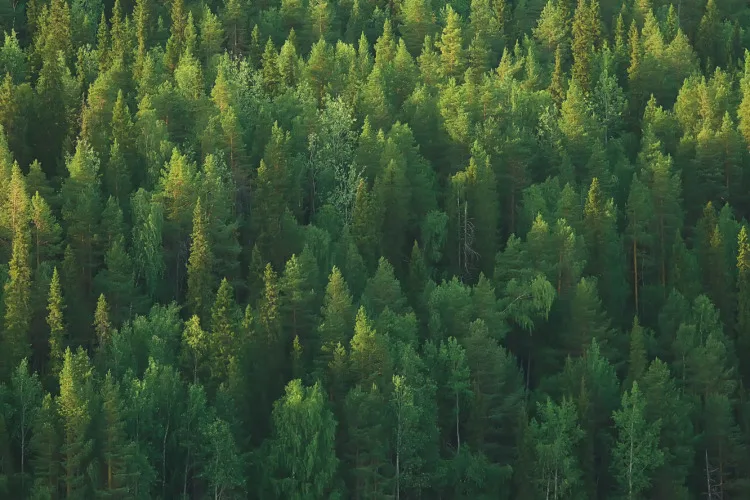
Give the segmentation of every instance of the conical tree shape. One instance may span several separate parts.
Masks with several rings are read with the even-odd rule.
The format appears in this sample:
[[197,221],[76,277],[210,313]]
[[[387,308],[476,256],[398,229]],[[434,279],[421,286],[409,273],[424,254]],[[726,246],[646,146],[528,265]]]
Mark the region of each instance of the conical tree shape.
[[106,352],[110,345],[112,332],[112,326],[110,321],[109,308],[104,294],[100,294],[97,301],[97,304],[94,316],[94,328],[96,339],[98,352]]
[[193,229],[191,237],[190,255],[187,270],[188,282],[187,301],[192,313],[203,317],[207,317],[213,289],[212,264],[212,256],[206,228],[206,217],[199,198],[195,206],[193,217]]
[[19,229],[14,236],[13,241],[12,257],[9,264],[8,279],[4,287],[4,332],[2,346],[0,373],[9,376],[12,370],[23,358],[28,356],[30,348],[28,335],[31,318],[31,305],[30,301],[31,287],[31,270],[29,264],[28,236],[25,230]]
[[236,326],[237,311],[232,287],[225,277],[221,282],[211,312],[211,351],[212,355],[211,366],[212,376],[218,384],[226,379],[227,360],[230,356],[239,351]]
[[352,298],[347,284],[338,268],[334,267],[329,277],[324,300],[324,304],[321,310],[322,321],[317,330],[319,348],[320,352],[316,358],[317,369],[325,369],[333,358],[333,355],[337,345],[348,342],[349,332],[353,331],[354,321],[354,310]]
[[50,329],[49,341],[50,357],[50,372],[53,376],[57,376],[62,368],[65,350],[67,347],[68,342],[63,313],[65,308],[58,272],[55,266],[49,290],[47,323]]

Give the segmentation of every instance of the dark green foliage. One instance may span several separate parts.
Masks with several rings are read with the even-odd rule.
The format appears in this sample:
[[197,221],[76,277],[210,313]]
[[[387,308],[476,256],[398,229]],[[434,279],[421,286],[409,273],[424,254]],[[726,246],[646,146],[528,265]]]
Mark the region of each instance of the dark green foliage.
[[743,498],[750,487],[750,361],[750,248],[746,228],[750,207],[750,7],[742,0],[602,2],[598,0],[306,1],[0,0],[0,456],[0,498],[328,498],[332,499]]

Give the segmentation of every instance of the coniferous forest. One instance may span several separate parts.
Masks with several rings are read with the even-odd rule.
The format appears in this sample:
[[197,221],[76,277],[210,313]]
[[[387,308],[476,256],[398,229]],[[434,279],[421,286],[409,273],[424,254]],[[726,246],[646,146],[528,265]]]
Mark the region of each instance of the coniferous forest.
[[742,0],[280,0],[0,0],[0,327],[0,497],[11,499],[478,499],[738,499],[750,497],[750,31],[750,5]]

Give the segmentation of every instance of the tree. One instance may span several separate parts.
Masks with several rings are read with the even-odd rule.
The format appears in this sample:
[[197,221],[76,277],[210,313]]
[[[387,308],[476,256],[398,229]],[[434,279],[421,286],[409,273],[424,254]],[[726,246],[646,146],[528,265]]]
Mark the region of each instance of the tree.
[[[211,312],[211,332],[209,349],[211,353],[211,370],[213,379],[218,382],[224,381],[227,376],[227,360],[235,353],[239,351],[240,345],[237,337],[236,328],[237,313],[233,290],[226,278],[221,281]],[[200,336],[200,326],[193,324],[196,320],[192,319],[193,325],[190,329],[193,336],[199,339],[194,338],[191,347],[196,352],[206,347],[197,346]]]
[[595,49],[600,33],[599,5],[598,0],[579,0],[573,17],[572,34],[572,51],[574,63],[572,70],[573,77],[585,92],[589,92],[592,88],[591,81],[591,57]]
[[93,395],[93,375],[87,354],[83,349],[79,348],[75,354],[67,347],[64,357],[63,366],[59,376],[60,394],[56,399],[57,409],[59,413],[62,427],[62,443],[61,450],[65,489],[66,496],[84,496],[91,492],[91,485],[86,483],[88,479],[85,472],[92,458],[93,442],[90,436],[90,428],[92,420],[91,400]]
[[630,334],[630,353],[628,367],[628,375],[627,379],[630,386],[634,383],[641,379],[646,370],[647,366],[646,336],[644,329],[639,323],[637,315],[634,319],[632,328]]
[[374,329],[368,319],[364,308],[360,307],[355,320],[354,334],[350,343],[350,370],[354,383],[364,387],[370,387],[375,386],[384,387],[390,378],[392,370],[390,356],[388,350],[388,338]]
[[636,381],[631,389],[623,394],[621,409],[614,412],[613,417],[619,438],[613,450],[613,473],[616,477],[620,494],[627,498],[638,498],[643,490],[649,487],[653,470],[662,465],[664,457],[659,445],[658,438],[661,424],[660,420],[648,422],[645,417],[645,401]]
[[644,260],[649,247],[650,240],[649,221],[653,212],[650,194],[647,189],[635,174],[629,192],[626,212],[628,219],[628,224],[626,233],[631,242],[632,266],[633,286],[636,314],[639,312],[639,289],[644,278],[643,270],[646,266]]
[[115,324],[120,324],[131,317],[135,312],[140,310],[139,297],[136,287],[134,270],[132,260],[125,247],[124,238],[120,235],[105,254],[105,268],[97,274],[95,282],[100,293],[109,297],[112,319]]
[[206,444],[205,457],[206,463],[202,476],[207,480],[215,499],[223,498],[224,494],[231,495],[244,493],[245,479],[243,475],[244,461],[228,423],[217,417],[203,432],[203,439]]
[[348,392],[344,405],[346,428],[345,457],[350,467],[347,467],[350,475],[351,489],[358,498],[368,499],[390,494],[392,491],[388,469],[388,457],[390,449],[387,420],[387,402],[382,388],[373,385],[368,391],[358,385]]
[[334,266],[329,276],[323,305],[321,309],[322,320],[317,330],[319,354],[315,355],[316,369],[326,368],[331,361],[337,345],[346,343],[349,339],[349,332],[353,331],[354,325],[354,309],[351,295],[347,284],[338,268]]
[[50,362],[50,372],[53,376],[57,376],[62,368],[66,348],[68,343],[67,334],[64,322],[64,312],[65,306],[57,268],[55,267],[53,273],[49,291],[47,323],[50,329],[49,340]]
[[375,273],[368,281],[363,292],[361,300],[367,311],[372,317],[377,317],[387,308],[398,314],[404,312],[407,305],[399,282],[395,275],[393,266],[385,258],[381,257],[378,262],[378,267]]
[[100,294],[97,301],[96,309],[94,315],[94,329],[96,340],[97,352],[104,354],[110,349],[112,340],[112,327],[109,314],[109,307],[104,294]]
[[41,412],[43,393],[41,383],[37,374],[30,371],[28,361],[24,358],[13,373],[10,380],[10,396],[9,401],[13,409],[12,418],[8,423],[10,427],[12,438],[18,449],[20,457],[20,472],[22,489],[27,481],[27,469],[28,457],[32,448],[30,439],[34,432],[35,422]]
[[454,11],[450,4],[445,7],[445,13],[446,23],[437,46],[440,50],[442,67],[444,74],[448,77],[458,78],[462,75],[465,68],[465,58],[464,53],[462,28],[460,15]]
[[606,201],[598,177],[593,177],[588,193],[584,210],[584,236],[588,249],[587,269],[594,275],[598,277],[601,294],[607,311],[614,316],[621,314],[624,297],[624,280],[623,271],[624,259],[620,237],[615,228],[616,212],[613,199]]
[[49,205],[37,190],[31,200],[30,216],[32,229],[31,230],[31,235],[33,247],[33,257],[35,264],[35,268],[38,270],[42,262],[58,258],[61,252],[60,243],[62,230],[58,222]]
[[211,249],[207,234],[205,214],[203,211],[200,197],[195,206],[193,217],[193,228],[191,236],[190,255],[187,269],[188,283],[187,300],[193,314],[208,318],[207,314],[211,295],[213,294],[212,259]]
[[414,57],[418,56],[422,47],[425,37],[434,34],[435,30],[434,16],[430,2],[423,0],[406,0],[401,7],[400,14],[400,23],[399,30],[408,50]]
[[186,363],[192,372],[193,376],[193,384],[198,384],[200,379],[199,374],[204,372],[211,352],[211,348],[208,335],[201,327],[200,323],[200,319],[197,315],[193,315],[185,324],[185,328],[182,334],[182,355],[187,359]]
[[31,305],[30,301],[31,283],[31,272],[29,264],[28,239],[27,229],[19,228],[14,235],[12,255],[9,265],[8,278],[4,286],[3,302],[5,307],[4,318],[4,336],[2,373],[9,376],[14,366],[29,354],[29,328],[31,321]]
[[455,442],[456,450],[456,454],[460,454],[461,450],[461,436],[460,432],[461,412],[461,402],[471,394],[469,378],[470,374],[469,366],[467,360],[466,352],[463,347],[459,345],[457,341],[454,337],[450,337],[446,342],[442,342],[438,353],[438,357],[443,373],[445,384],[443,389],[449,393],[454,402]]
[[132,459],[133,443],[128,443],[125,431],[125,413],[119,385],[113,378],[112,374],[108,372],[105,377],[101,388],[102,406],[102,411],[104,419],[102,442],[102,454],[106,468],[106,483],[104,494],[108,497],[120,497],[128,493],[129,475],[132,464],[128,462]]
[[575,447],[582,437],[583,433],[578,424],[575,406],[572,400],[565,398],[560,405],[555,403],[548,398],[546,403],[538,403],[539,417],[532,420],[529,432],[534,460],[534,485],[539,494],[548,498],[562,498],[576,491],[577,484],[580,479],[580,468],[574,455]]
[[70,176],[64,180],[61,190],[63,203],[62,212],[63,220],[67,227],[66,236],[71,248],[76,267],[76,280],[80,289],[86,294],[90,293],[93,285],[94,271],[96,267],[95,242],[96,230],[102,210],[99,186],[99,159],[91,146],[84,140],[79,140],[76,146],[75,154],[65,163]]
[[60,475],[62,467],[60,450],[62,431],[56,406],[51,395],[47,393],[43,397],[41,405],[37,414],[33,421],[33,430],[29,444],[33,455],[32,463],[35,473],[33,490],[36,494],[51,497],[59,495],[61,479]]
[[337,424],[330,410],[326,407],[322,390],[319,384],[309,387],[304,386],[299,379],[290,382],[286,387],[284,396],[274,404],[273,415],[273,435],[267,446],[264,467],[272,494],[291,499],[300,500],[305,498],[327,496],[335,491],[336,471],[339,463],[334,451],[334,438]]

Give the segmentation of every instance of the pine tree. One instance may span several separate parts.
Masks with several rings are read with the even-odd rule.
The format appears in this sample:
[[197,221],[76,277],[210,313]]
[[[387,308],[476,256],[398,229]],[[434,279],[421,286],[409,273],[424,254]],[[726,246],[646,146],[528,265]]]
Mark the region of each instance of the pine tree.
[[30,442],[30,447],[33,455],[32,464],[34,468],[34,484],[33,491],[42,497],[53,498],[58,497],[61,483],[61,457],[60,448],[62,440],[62,431],[56,406],[51,395],[47,393],[43,398],[40,408],[33,422],[33,430]]
[[554,68],[549,88],[548,89],[556,105],[560,107],[566,96],[565,80],[565,76],[562,64],[562,49],[560,45],[558,45],[555,52]]
[[68,342],[66,330],[63,316],[65,307],[57,268],[55,267],[53,273],[49,291],[47,323],[50,329],[49,339],[50,361],[50,373],[56,377],[62,368],[65,352]]
[[236,331],[236,323],[237,311],[232,287],[225,277],[221,282],[211,310],[211,332],[210,343],[212,376],[216,382],[224,381],[227,376],[227,365],[226,360],[234,353],[239,351],[239,344]]
[[451,5],[447,5],[445,13],[446,23],[441,35],[438,45],[441,54],[442,70],[447,77],[460,78],[465,70],[465,58],[463,44],[463,36],[460,15],[454,11]]
[[60,394],[56,399],[57,409],[59,413],[62,426],[62,442],[61,451],[66,497],[78,496],[85,497],[90,490],[87,476],[85,472],[92,459],[93,441],[90,437],[90,428],[92,420],[92,410],[91,406],[93,374],[86,352],[80,347],[74,355],[69,348],[65,351],[63,366],[59,376]]
[[400,23],[399,30],[408,50],[414,57],[418,56],[426,36],[434,34],[435,30],[434,16],[430,2],[423,0],[405,0],[400,11]]
[[348,468],[353,494],[361,498],[376,498],[389,494],[392,490],[388,474],[388,452],[390,451],[386,412],[388,408],[383,390],[374,386],[367,390],[357,386],[347,393],[344,405],[344,416],[346,441],[344,447],[347,463],[352,465]]
[[39,269],[42,263],[59,257],[61,250],[60,246],[62,230],[58,222],[49,205],[37,190],[31,200],[30,215],[32,230],[31,234],[33,249],[33,258],[35,265],[35,269]]
[[637,315],[633,321],[633,325],[630,334],[630,353],[628,367],[627,385],[631,386],[641,379],[646,370],[647,366],[646,335],[644,329],[639,323]]
[[586,93],[592,89],[591,80],[592,63],[591,59],[599,39],[600,31],[599,6],[598,0],[579,0],[574,14],[572,29],[572,50],[574,63],[572,71],[573,77]]
[[593,177],[584,208],[584,236],[588,249],[587,269],[594,275],[599,278],[599,289],[606,309],[612,316],[621,314],[625,283],[624,276],[624,257],[619,236],[616,229],[616,211],[613,200],[606,200],[598,178]]
[[8,376],[20,360],[28,356],[30,348],[28,335],[31,321],[31,305],[30,301],[31,285],[31,272],[29,264],[28,234],[25,229],[19,228],[14,235],[12,255],[9,265],[8,278],[4,286],[3,300],[4,304],[4,332],[2,373]]
[[363,307],[360,307],[355,320],[354,334],[351,340],[349,360],[351,364],[350,369],[354,383],[364,387],[378,386],[383,388],[392,376],[390,358],[388,351],[387,339],[373,328]]
[[111,314],[113,322],[118,325],[131,317],[134,313],[140,309],[140,299],[136,288],[133,262],[125,247],[124,237],[120,237],[113,241],[112,245],[105,255],[105,268],[97,274],[96,279],[97,290],[108,297],[111,308]]
[[203,212],[200,197],[195,206],[193,218],[193,230],[191,236],[190,255],[187,268],[188,284],[187,299],[191,312],[202,317],[207,317],[207,313],[213,291],[212,260],[211,248],[207,236],[205,212]]
[[87,293],[91,291],[93,283],[93,274],[96,266],[95,257],[95,243],[96,229],[102,209],[99,191],[99,160],[91,146],[84,140],[79,140],[76,146],[75,154],[69,160],[66,165],[70,176],[64,180],[61,190],[63,203],[62,212],[63,220],[67,226],[66,235],[78,270],[75,277],[78,287]]
[[647,187],[634,175],[629,194],[626,211],[628,222],[626,233],[631,242],[632,269],[633,283],[633,292],[636,314],[639,312],[639,290],[645,280],[644,272],[646,268],[645,255],[649,248],[650,240],[649,221],[653,213],[650,194]]
[[351,295],[347,284],[338,268],[334,267],[329,276],[323,305],[321,309],[322,320],[317,330],[318,342],[320,351],[315,358],[317,369],[325,369],[331,361],[337,345],[346,343],[349,339],[349,332],[353,332],[354,324],[354,309]]
[[112,374],[108,372],[105,377],[101,388],[102,406],[102,411],[104,419],[103,426],[104,433],[101,440],[102,446],[101,451],[106,469],[106,477],[103,495],[109,498],[119,498],[127,494],[129,483],[129,470],[132,466],[129,462],[132,458],[133,443],[127,443],[125,413],[119,385],[113,378]]
[[110,320],[109,307],[104,294],[100,294],[97,301],[97,304],[94,316],[94,328],[97,348],[97,352],[102,353],[106,353],[110,346],[112,339],[112,326]]

